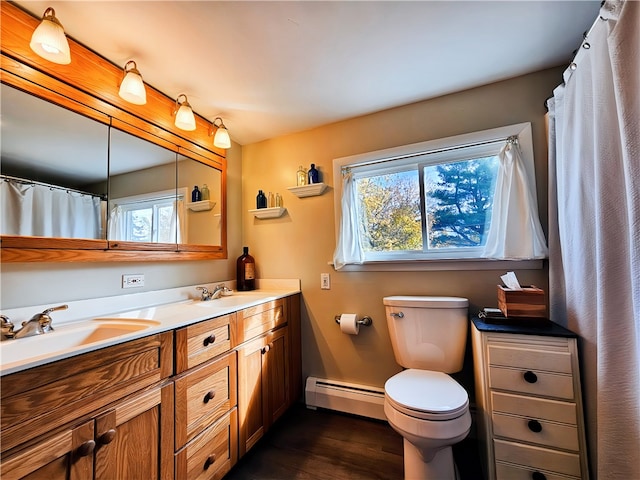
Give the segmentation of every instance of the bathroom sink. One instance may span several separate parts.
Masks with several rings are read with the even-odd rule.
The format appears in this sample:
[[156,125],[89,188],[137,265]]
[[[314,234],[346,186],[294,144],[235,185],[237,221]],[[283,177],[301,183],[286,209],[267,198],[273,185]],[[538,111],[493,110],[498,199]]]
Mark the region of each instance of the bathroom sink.
[[234,293],[233,295],[223,296],[217,299],[205,301],[198,300],[194,301],[195,305],[205,308],[228,308],[248,304],[259,301],[262,302],[270,300],[263,294],[254,294]]
[[3,365],[3,370],[11,365],[39,357],[54,355],[76,350],[89,345],[130,335],[134,333],[149,329],[160,324],[160,322],[149,320],[118,318],[98,318],[92,320],[66,325],[54,326],[55,330],[49,333],[18,339],[7,340],[0,342],[0,359]]

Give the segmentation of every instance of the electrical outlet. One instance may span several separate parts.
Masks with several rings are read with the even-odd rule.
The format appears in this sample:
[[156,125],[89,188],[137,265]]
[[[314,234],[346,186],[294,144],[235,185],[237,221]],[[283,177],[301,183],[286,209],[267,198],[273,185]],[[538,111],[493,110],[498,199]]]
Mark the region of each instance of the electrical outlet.
[[123,274],[122,277],[122,287],[123,289],[143,287],[145,282],[144,278],[144,274]]
[[330,275],[327,273],[321,273],[321,289],[325,289],[328,290],[331,288],[330,283]]

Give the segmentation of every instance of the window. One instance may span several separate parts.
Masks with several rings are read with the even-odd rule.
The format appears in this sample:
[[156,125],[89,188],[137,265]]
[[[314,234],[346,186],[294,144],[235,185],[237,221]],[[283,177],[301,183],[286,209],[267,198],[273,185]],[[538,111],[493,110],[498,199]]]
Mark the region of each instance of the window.
[[[334,180],[336,187],[336,223],[339,234],[337,256],[342,247],[353,250],[353,242],[359,243],[357,255],[346,254],[347,263],[396,262],[420,260],[485,259],[485,248],[491,227],[497,180],[502,173],[498,156],[510,137],[516,137],[522,154],[528,193],[535,192],[530,124],[516,125],[334,160]],[[351,188],[343,200],[340,185]],[[348,175],[349,180],[343,184],[343,175]],[[345,229],[351,231],[346,237],[342,234]],[[506,201],[503,193],[500,201]]]
[[186,195],[186,189],[179,189],[177,197],[175,190],[156,192],[117,199],[112,202],[109,230],[110,234],[109,239],[114,240],[154,243],[180,243],[183,237],[184,224],[184,199]]

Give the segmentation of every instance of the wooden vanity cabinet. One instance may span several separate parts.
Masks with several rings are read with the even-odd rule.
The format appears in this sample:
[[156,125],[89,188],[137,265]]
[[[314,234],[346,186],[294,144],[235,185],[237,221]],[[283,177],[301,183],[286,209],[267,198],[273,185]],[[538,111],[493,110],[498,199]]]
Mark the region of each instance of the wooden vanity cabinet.
[[124,478],[173,479],[173,466],[170,451],[166,447],[173,444],[173,388],[167,380],[173,369],[172,355],[173,351],[172,333],[168,332],[129,342],[2,377],[2,479],[43,478],[64,478],[101,479]]
[[236,351],[231,349],[235,346],[236,314],[232,313],[187,326],[176,331],[176,370],[179,374],[174,378],[175,392],[175,479],[212,479],[222,478],[238,460],[237,390],[237,368]]
[[526,326],[490,324],[473,319],[472,337],[478,418],[478,436],[486,475],[489,480],[516,480],[521,479],[550,480],[589,479],[578,359],[577,340],[575,334],[551,322],[533,324]]

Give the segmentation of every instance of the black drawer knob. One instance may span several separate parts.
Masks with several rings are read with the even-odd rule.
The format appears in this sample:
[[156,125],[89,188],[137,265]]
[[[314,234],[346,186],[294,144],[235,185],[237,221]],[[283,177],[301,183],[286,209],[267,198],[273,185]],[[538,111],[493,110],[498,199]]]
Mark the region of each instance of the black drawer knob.
[[205,404],[207,403],[215,397],[215,391],[212,390],[212,391],[207,392],[205,396],[204,397],[203,401]]
[[537,382],[538,378],[536,374],[534,372],[530,371],[526,371],[523,376],[525,381],[532,384]]
[[77,451],[77,455],[80,457],[85,457],[93,453],[94,449],[95,449],[96,443],[94,440],[88,440],[78,447]]
[[203,343],[205,347],[209,345],[214,343],[216,338],[214,334],[212,334],[204,339]]
[[206,470],[215,463],[216,459],[216,455],[214,454],[208,456],[204,464],[204,470]]
[[542,473],[538,471],[534,471],[531,476],[532,480],[546,480],[546,476]]
[[542,426],[539,421],[535,420],[529,420],[527,425],[530,430],[535,433],[538,433],[542,431]]

